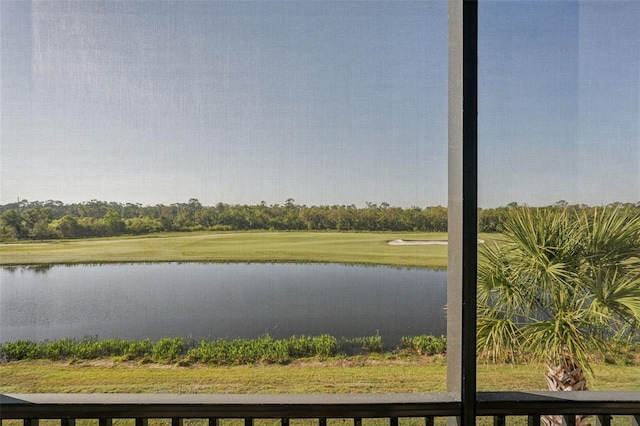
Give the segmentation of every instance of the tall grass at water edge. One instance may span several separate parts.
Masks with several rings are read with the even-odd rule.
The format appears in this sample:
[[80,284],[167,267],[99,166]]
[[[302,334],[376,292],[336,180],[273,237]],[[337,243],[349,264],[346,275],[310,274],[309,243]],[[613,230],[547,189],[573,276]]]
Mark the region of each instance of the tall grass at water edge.
[[[67,338],[58,340],[37,342],[28,340],[19,340],[0,344],[0,362],[39,360],[62,361],[79,361],[109,358],[113,361],[137,361],[141,363],[151,363],[188,365],[194,363],[214,365],[285,364],[297,359],[308,358],[327,358],[339,356],[354,356],[370,354],[404,354],[426,356],[446,354],[446,338],[427,335],[403,336],[397,346],[387,346],[380,335],[340,339],[326,334],[315,336],[298,335],[283,339],[275,339],[268,334],[256,339],[217,339],[209,341],[178,337],[160,339],[156,341],[146,340],[99,339],[95,337],[85,337],[81,339]],[[640,343],[611,342],[606,353],[594,356],[597,361],[615,365],[640,365]],[[520,354],[511,361],[517,363],[527,362],[527,354]]]
[[[381,336],[374,336],[338,339],[326,334],[316,336],[294,336],[284,339],[275,339],[268,335],[255,339],[219,339],[208,341],[177,337],[171,338],[163,338],[157,341],[145,340],[127,340],[113,339],[99,340],[95,337],[87,337],[80,339],[65,338],[60,340],[39,342],[22,340],[0,344],[0,359],[4,362],[45,359],[54,361],[63,360],[87,360],[103,358],[115,358],[123,361],[136,360],[143,362],[191,364],[189,363],[203,363],[215,365],[234,365],[264,363],[284,364],[296,359],[314,357],[326,358],[341,355],[353,355],[385,352],[385,346]],[[446,339],[442,337],[424,336],[402,337],[400,346],[392,350],[413,350],[419,354],[429,355],[446,352]]]

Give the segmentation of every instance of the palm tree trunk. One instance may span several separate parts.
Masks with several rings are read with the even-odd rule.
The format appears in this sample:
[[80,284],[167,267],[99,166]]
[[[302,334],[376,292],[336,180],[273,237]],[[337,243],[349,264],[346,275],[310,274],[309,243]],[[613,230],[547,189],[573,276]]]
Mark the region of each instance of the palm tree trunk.
[[[544,375],[550,391],[587,391],[586,378],[581,367],[575,363],[569,360],[565,360],[561,365],[552,366],[546,363],[547,371]],[[543,416],[542,421],[547,426],[563,426],[563,416]],[[581,426],[587,420],[589,416],[578,415],[576,418],[576,426]]]

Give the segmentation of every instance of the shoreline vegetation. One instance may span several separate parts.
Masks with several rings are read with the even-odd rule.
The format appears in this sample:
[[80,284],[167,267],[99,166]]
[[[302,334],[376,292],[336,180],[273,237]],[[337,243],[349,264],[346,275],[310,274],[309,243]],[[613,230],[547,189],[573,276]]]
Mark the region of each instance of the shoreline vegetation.
[[[446,374],[446,339],[426,335],[403,338],[401,344],[393,348],[385,348],[380,336],[343,339],[322,335],[318,336],[299,336],[277,340],[267,336],[256,339],[201,341],[179,338],[167,338],[156,341],[99,340],[95,338],[69,339],[47,342],[15,342],[8,347],[5,343],[0,351],[4,360],[0,365],[0,392],[5,393],[113,393],[142,393],[155,392],[178,393],[363,393],[445,392]],[[497,363],[481,357],[478,362],[478,390],[542,390],[541,365],[523,359]],[[640,344],[620,346],[598,362],[597,375],[591,386],[592,390],[640,390]],[[7,357],[16,357],[22,351],[23,360],[8,361]]]
[[140,365],[152,363],[186,366],[199,363],[211,365],[281,364],[285,365],[297,360],[308,358],[323,359],[364,355],[374,353],[392,355],[435,355],[444,356],[446,352],[446,338],[427,335],[401,337],[399,345],[392,347],[387,346],[380,335],[350,338],[338,338],[325,334],[314,336],[300,335],[282,339],[275,339],[267,334],[255,339],[217,339],[208,341],[182,337],[164,338],[154,341],[149,340],[99,339],[95,337],[85,337],[81,339],[67,338],[58,340],[37,342],[28,340],[19,340],[0,344],[0,363],[41,360],[77,362],[101,359],[110,359],[115,362],[137,361]]
[[[96,360],[109,360],[116,363],[135,361],[138,365],[153,364],[184,366],[199,364],[212,366],[251,365],[284,365],[312,359],[318,361],[367,357],[374,355],[387,360],[409,360],[423,357],[446,358],[446,337],[429,335],[403,336],[398,344],[389,346],[380,335],[345,338],[324,334],[312,336],[299,335],[278,339],[266,334],[254,339],[230,339],[221,338],[210,340],[187,337],[169,337],[153,340],[100,339],[96,336],[39,341],[22,340],[0,343],[0,365],[26,361],[64,361],[72,364]],[[606,352],[593,351],[592,359],[597,363],[625,366],[640,366],[640,342],[611,341]],[[511,356],[498,361],[489,356],[478,354],[478,361],[509,365],[527,364],[531,361],[526,354],[512,352]]]

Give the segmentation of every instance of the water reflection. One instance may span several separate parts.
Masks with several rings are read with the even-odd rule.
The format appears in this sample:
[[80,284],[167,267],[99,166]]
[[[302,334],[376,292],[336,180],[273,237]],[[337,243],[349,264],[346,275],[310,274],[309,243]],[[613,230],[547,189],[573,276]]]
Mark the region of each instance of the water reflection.
[[267,332],[278,339],[297,334],[313,335],[327,333],[339,337],[354,337],[380,334],[388,344],[396,344],[402,335],[445,334],[446,272],[417,269],[351,266],[327,264],[192,264],[160,263],[156,264],[122,264],[67,266],[56,266],[45,269],[24,268],[0,269],[0,341],[11,341],[21,339],[41,340],[96,335],[100,338],[153,339],[170,336],[190,336],[196,338],[255,338]]

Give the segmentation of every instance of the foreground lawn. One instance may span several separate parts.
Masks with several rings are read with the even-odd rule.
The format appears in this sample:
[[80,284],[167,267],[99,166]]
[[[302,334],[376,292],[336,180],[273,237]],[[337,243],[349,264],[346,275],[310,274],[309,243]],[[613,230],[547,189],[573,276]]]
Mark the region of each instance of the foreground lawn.
[[[446,389],[446,361],[439,357],[415,359],[409,361],[353,357],[326,361],[305,360],[287,365],[248,365],[229,367],[213,367],[202,365],[189,366],[125,363],[116,363],[107,360],[74,364],[45,361],[14,362],[0,365],[0,393],[218,393],[241,394],[247,393],[276,394],[327,393],[331,394],[362,393],[439,392]],[[478,371],[478,390],[546,390],[541,365],[514,366],[510,365],[480,365]],[[595,365],[597,380],[590,382],[590,390],[640,390],[640,368],[633,366]],[[424,418],[400,418],[400,426],[424,426]],[[389,419],[364,419],[363,426],[389,426]],[[632,426],[628,416],[617,416],[612,419],[613,426]],[[527,417],[509,417],[508,424],[515,426],[527,426]],[[294,419],[291,424],[297,426],[317,426],[317,420]],[[278,420],[256,419],[255,426],[281,426]],[[149,419],[149,426],[168,426],[172,421],[165,419]],[[187,419],[184,426],[208,426],[207,420]],[[341,426],[351,424],[353,420],[329,419],[328,426]],[[135,426],[132,419],[114,419],[113,426]],[[243,426],[244,421],[225,419],[220,422],[221,426]],[[477,419],[477,426],[490,426],[494,424],[490,416]],[[2,420],[2,426],[22,426],[22,420]],[[95,420],[77,420],[77,426],[96,426]],[[59,426],[59,421],[42,420],[41,426]],[[447,426],[446,418],[436,418],[435,426]]]
[[[410,392],[443,392],[446,387],[446,361],[438,357],[409,360],[357,357],[324,361],[306,360],[286,365],[248,365],[228,367],[160,365],[114,362],[107,360],[73,364],[60,362],[40,361],[14,362],[0,365],[0,393],[254,393],[387,393]],[[542,375],[542,365],[481,365],[478,369],[478,390],[547,390]],[[603,365],[594,366],[598,378],[590,382],[590,390],[640,390],[640,369],[636,366]]]
[[[255,232],[233,233],[201,233],[193,233],[145,236],[141,237],[115,238],[0,244],[0,265],[57,264],[125,262],[309,262],[385,265],[413,267],[447,268],[447,245],[418,245],[392,246],[386,243],[392,240],[446,240],[447,233],[341,233],[307,232]],[[492,235],[480,237],[491,239]]]

